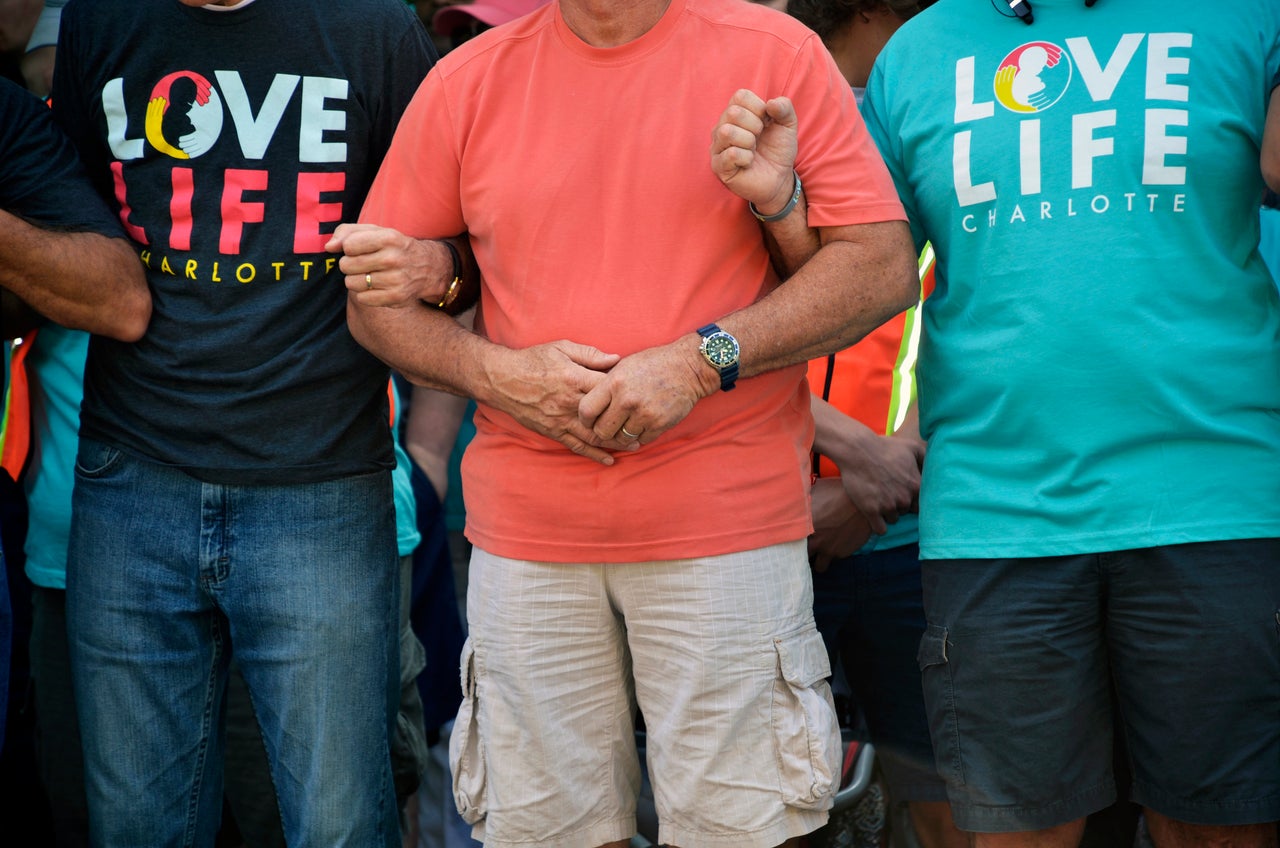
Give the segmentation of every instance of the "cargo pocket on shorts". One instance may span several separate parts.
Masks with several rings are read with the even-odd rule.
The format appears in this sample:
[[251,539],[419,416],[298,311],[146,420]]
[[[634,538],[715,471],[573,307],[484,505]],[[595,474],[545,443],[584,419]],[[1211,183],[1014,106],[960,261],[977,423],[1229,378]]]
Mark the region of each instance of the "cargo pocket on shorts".
[[827,679],[830,675],[829,659],[822,637],[815,628],[774,639],[779,675],[774,684],[771,717],[782,799],[789,806],[806,809],[822,809],[827,807],[838,785],[842,757],[839,724]]
[[486,798],[486,773],[484,749],[478,723],[478,708],[475,652],[469,637],[464,644],[461,660],[461,683],[463,698],[458,711],[450,739],[450,763],[455,804],[463,820],[469,824],[474,824],[484,818],[487,811]]
[[955,785],[964,785],[964,777],[958,735],[958,722],[955,710],[955,692],[948,655],[948,628],[928,623],[919,643],[917,658],[922,677],[922,682],[937,768],[944,780]]

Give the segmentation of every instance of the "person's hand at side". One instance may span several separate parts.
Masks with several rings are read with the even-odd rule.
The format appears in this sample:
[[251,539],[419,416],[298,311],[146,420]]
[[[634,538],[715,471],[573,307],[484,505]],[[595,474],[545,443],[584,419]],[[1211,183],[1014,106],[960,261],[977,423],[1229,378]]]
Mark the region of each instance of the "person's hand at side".
[[914,433],[914,417],[896,434],[888,436],[876,434],[864,425],[819,398],[813,398],[812,404],[815,426],[815,449],[830,458],[840,470],[842,484],[848,498],[876,534],[886,533],[888,524],[895,523],[901,515],[916,510],[926,444]]
[[888,524],[895,523],[902,515],[916,511],[920,481],[920,469],[924,454],[924,443],[909,436],[889,435],[875,437],[858,446],[863,460],[854,467],[841,466],[841,479],[845,492],[876,534],[886,533]]
[[814,530],[807,541],[810,563],[817,572],[825,571],[832,560],[850,556],[864,545],[872,534],[871,527],[863,515],[849,499],[840,480],[832,477],[818,479],[811,489],[811,501]]

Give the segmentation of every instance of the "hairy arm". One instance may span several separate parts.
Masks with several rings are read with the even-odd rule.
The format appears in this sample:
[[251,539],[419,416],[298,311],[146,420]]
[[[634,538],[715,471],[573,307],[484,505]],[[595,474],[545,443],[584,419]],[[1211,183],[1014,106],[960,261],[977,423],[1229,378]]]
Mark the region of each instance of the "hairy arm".
[[[409,456],[424,472],[442,503],[447,495],[449,462],[462,425],[469,399],[456,394],[422,386],[414,386],[405,423],[404,446]],[[460,324],[469,329],[473,324],[475,311],[469,310],[457,318]]]
[[[718,321],[719,326],[736,337],[741,345],[740,378],[746,378],[844,349],[917,300],[919,285],[912,241],[907,224],[897,221],[818,229],[821,247],[788,281],[761,300]],[[691,332],[667,345],[647,349],[623,358],[583,400],[579,415],[599,439],[616,439],[623,428],[642,435],[638,442],[649,443],[688,415],[697,401],[719,390],[719,374],[701,357],[699,334]]]
[[141,338],[150,320],[151,300],[142,264],[130,244],[124,239],[88,232],[68,232],[42,229],[0,209],[0,286],[42,315],[58,324],[129,342]]

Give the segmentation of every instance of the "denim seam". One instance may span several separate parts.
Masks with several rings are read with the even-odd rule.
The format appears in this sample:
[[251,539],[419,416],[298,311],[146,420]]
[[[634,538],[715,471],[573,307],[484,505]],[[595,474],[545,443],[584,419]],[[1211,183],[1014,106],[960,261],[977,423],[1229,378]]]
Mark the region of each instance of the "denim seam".
[[189,798],[185,844],[189,846],[194,844],[198,835],[197,826],[199,815],[201,793],[204,789],[204,777],[210,742],[217,684],[218,661],[222,653],[221,633],[216,623],[211,623],[213,653],[211,659],[205,706],[202,717],[201,732],[201,739],[196,759],[191,792]]

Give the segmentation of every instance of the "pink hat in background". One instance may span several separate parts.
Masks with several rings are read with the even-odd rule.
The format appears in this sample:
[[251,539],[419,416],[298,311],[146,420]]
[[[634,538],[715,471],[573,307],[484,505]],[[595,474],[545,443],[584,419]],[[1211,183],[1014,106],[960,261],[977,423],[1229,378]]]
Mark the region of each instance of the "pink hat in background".
[[477,0],[472,2],[446,6],[438,10],[432,18],[432,25],[437,32],[445,36],[451,35],[454,30],[473,18],[489,26],[497,26],[525,15],[546,4],[550,0]]

